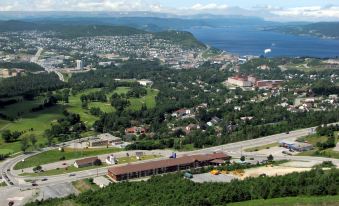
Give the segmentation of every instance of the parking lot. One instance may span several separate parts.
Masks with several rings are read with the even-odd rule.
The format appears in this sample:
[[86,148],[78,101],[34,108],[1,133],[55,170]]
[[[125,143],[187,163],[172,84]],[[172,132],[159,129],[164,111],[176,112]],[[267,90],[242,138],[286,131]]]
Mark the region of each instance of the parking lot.
[[230,182],[234,179],[236,179],[239,177],[229,174],[223,174],[215,175],[208,173],[204,173],[202,174],[194,174],[192,179],[190,179],[194,182],[200,183],[207,182]]

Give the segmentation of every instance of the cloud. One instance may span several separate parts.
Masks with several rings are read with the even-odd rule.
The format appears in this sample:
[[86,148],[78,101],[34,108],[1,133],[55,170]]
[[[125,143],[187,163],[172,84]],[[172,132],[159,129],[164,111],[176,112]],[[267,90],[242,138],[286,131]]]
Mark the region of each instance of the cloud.
[[99,11],[126,12],[138,11],[141,12],[155,12],[179,15],[205,14],[230,15],[257,16],[268,20],[289,21],[311,21],[334,20],[339,20],[339,5],[333,5],[311,6],[288,8],[275,5],[256,5],[250,8],[244,8],[232,6],[223,3],[219,4],[208,1],[212,3],[193,3],[184,7],[176,6],[171,9],[171,4],[164,5],[162,0],[0,0],[0,11]]
[[301,18],[302,17],[321,18],[339,18],[339,7],[333,6],[319,7],[321,6],[314,6],[310,7],[300,7],[292,8],[277,10],[273,10],[271,13],[275,14],[279,16],[292,17],[297,17]]
[[159,5],[145,3],[145,1],[141,0],[0,0],[0,11],[145,11],[160,10],[162,7]]
[[203,5],[199,3],[194,5],[190,8],[196,11],[213,10],[224,10],[228,8],[228,5],[224,4],[220,5],[213,3]]

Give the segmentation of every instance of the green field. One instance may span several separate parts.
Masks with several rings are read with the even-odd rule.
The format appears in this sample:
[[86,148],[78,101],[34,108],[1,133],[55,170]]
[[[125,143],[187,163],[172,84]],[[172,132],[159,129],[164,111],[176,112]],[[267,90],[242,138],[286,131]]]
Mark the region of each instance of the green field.
[[[91,166],[79,168],[77,168],[72,165],[68,166],[67,168],[63,168],[48,170],[43,172],[37,173],[23,173],[19,175],[22,176],[48,176],[64,174],[88,170],[110,166],[104,163],[102,165],[98,166]],[[136,162],[138,161],[135,155],[130,157],[126,157],[118,158],[118,164],[129,163]],[[146,160],[158,158],[161,156],[155,155],[144,155],[146,156],[142,156],[141,160]]]
[[[18,112],[22,112],[23,114],[21,118],[13,122],[0,119],[0,132],[3,130],[8,129],[12,131],[19,131],[24,133],[21,138],[28,135],[33,134],[37,137],[38,140],[37,145],[47,143],[43,136],[44,131],[50,128],[50,124],[63,116],[62,113],[64,109],[68,109],[70,112],[80,114],[81,120],[85,122],[88,127],[91,127],[95,121],[100,118],[90,114],[89,110],[83,109],[80,97],[81,95],[101,90],[97,88],[89,89],[76,95],[69,97],[69,104],[60,103],[59,105],[49,108],[47,108],[41,111],[32,113],[30,110],[41,103],[43,97],[40,97],[33,101],[24,100],[18,103],[8,106],[1,110],[1,112],[7,115],[16,116]],[[140,98],[129,98],[131,104],[128,109],[137,110],[141,109],[143,103],[145,103],[149,109],[155,107],[155,98],[159,91],[147,88],[147,96]],[[0,154],[3,154],[20,152],[20,141],[9,143],[4,143],[0,138]],[[88,107],[99,107],[104,112],[115,112],[115,108],[111,106],[109,102],[105,103],[101,102],[91,102]],[[117,89],[107,94],[108,100],[113,93],[123,94],[121,93],[127,93],[129,89],[128,87],[118,87]],[[32,127],[34,131],[27,131],[31,129]]]
[[147,95],[141,98],[131,98],[128,100],[132,103],[131,104],[128,108],[132,110],[140,110],[143,104],[146,104],[147,108],[154,108],[156,104],[155,99],[156,95],[157,97],[158,92],[157,90],[153,90],[149,88],[147,88]]
[[40,97],[36,97],[35,99],[30,101],[26,100],[25,100],[21,97],[14,97],[10,99],[16,99],[20,100],[18,103],[12,104],[5,107],[5,109],[1,109],[0,112],[10,117],[12,117],[14,118],[18,116],[18,113],[25,114],[26,114],[30,113],[32,108],[36,107],[43,103],[44,98],[41,95]]
[[[80,115],[82,121],[88,125],[92,125],[98,118],[98,117],[91,115],[88,110],[82,108],[82,103],[80,97],[84,94],[89,94],[89,93],[98,91],[101,90],[96,88],[94,89],[89,89],[85,91],[69,97],[69,102],[70,103],[66,104],[66,108],[67,108],[69,112],[76,113]],[[105,103],[101,103],[99,104],[103,104]]]
[[[298,156],[312,156],[327,157],[332,158],[339,159],[339,152],[335,151],[333,151],[333,148],[326,149],[324,150],[320,150],[320,149],[316,147],[317,142],[322,142],[320,143],[326,142],[328,137],[326,136],[309,135],[298,140],[303,142],[306,141],[314,146],[315,148],[312,150],[299,153],[298,152]],[[338,137],[338,133],[335,133],[335,136]]]
[[76,159],[84,157],[106,154],[122,151],[121,149],[117,148],[92,149],[74,149],[66,148],[65,147],[64,152],[62,152],[56,149],[43,152],[33,156],[26,158],[24,162],[19,162],[19,163],[15,165],[14,169],[21,169],[25,168],[34,167],[40,165],[56,162],[60,161],[60,157],[65,157],[66,160]]
[[248,152],[253,152],[262,150],[272,148],[270,147],[275,147],[280,145],[277,143],[271,143],[273,144],[269,144],[256,147],[248,148],[243,151]]
[[308,142],[308,143],[313,145],[316,146],[317,142],[321,142],[322,143],[327,141],[327,137],[326,136],[310,135],[309,136],[303,137],[298,139],[298,141],[303,142]]
[[[41,143],[45,143],[47,141],[43,137],[43,132],[50,127],[50,123],[57,120],[57,119],[62,117],[63,106],[55,106],[41,111],[24,115],[24,117],[14,122],[8,122],[6,126],[1,128],[0,130],[8,129],[12,131],[20,131],[24,133],[21,138],[34,133],[38,140],[37,145]],[[4,143],[2,139],[0,139],[0,152],[2,149],[11,150],[11,153],[20,152],[20,143],[19,141],[11,143]],[[27,131],[32,128],[33,128],[33,131]]]
[[101,188],[95,184],[90,182],[88,178],[86,179],[79,180],[72,182],[72,184],[78,191],[82,193],[83,192],[90,190],[95,191]]
[[[81,118],[87,125],[92,125],[97,119],[98,121],[98,117],[91,115],[88,110],[82,108],[82,104],[80,99],[81,95],[86,94],[97,91],[101,90],[97,88],[94,89],[89,89],[76,95],[69,98],[69,104],[67,104],[67,107],[69,111],[75,113],[80,114]],[[139,98],[131,98],[128,100],[132,103],[131,104],[128,108],[128,109],[135,110],[140,110],[143,104],[144,102],[148,108],[154,108],[156,103],[155,100],[156,95],[157,97],[158,91],[148,88],[147,89],[147,95],[143,97]],[[94,107],[98,107],[104,112],[115,112],[115,108],[111,106],[112,105],[108,102],[91,102],[88,104],[88,108]],[[107,94],[107,100],[111,97],[113,93],[117,93],[119,94],[126,93],[130,90],[129,89],[128,87],[119,87],[115,90]]]
[[231,203],[226,205],[229,206],[338,206],[339,200],[339,196],[321,196],[317,197],[293,197],[279,198],[263,200],[255,200],[236,203]]
[[45,176],[49,176],[65,174],[82,171],[87,170],[89,170],[103,167],[108,166],[105,164],[103,164],[99,166],[91,166],[79,168],[77,168],[72,165],[65,168],[54,169],[45,171],[44,172],[36,173],[23,173],[19,175],[21,176],[28,176],[32,177]]

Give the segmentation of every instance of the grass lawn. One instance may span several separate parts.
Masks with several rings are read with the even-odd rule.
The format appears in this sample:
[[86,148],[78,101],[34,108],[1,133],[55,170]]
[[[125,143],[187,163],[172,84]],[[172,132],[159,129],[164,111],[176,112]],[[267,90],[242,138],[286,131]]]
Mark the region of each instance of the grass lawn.
[[90,109],[92,107],[96,107],[100,108],[101,111],[107,113],[111,113],[116,111],[116,109],[112,106],[111,105],[111,104],[107,102],[108,103],[98,102],[92,102],[88,103],[88,108]]
[[4,108],[0,109],[2,110],[1,113],[11,117],[17,117],[18,112],[19,113],[24,114],[30,113],[31,109],[38,106],[43,103],[44,97],[42,97],[40,96],[31,101],[25,100],[24,101],[22,97],[14,97],[10,99],[15,99],[22,100],[17,103],[9,105]]
[[88,178],[86,179],[79,180],[72,182],[72,184],[80,193],[85,192],[91,190],[91,191],[95,191],[100,189],[99,186],[94,183],[91,183],[89,179]]
[[[74,96],[70,96],[69,101],[67,105],[67,109],[71,112],[75,113],[80,114],[82,121],[83,121],[89,126],[91,126],[95,121],[99,119],[99,118],[95,116],[90,114],[89,110],[88,110],[82,108],[82,103],[80,99],[81,95],[86,94],[88,94],[92,92],[100,91],[100,88],[96,88],[92,89],[89,89]],[[143,103],[145,103],[149,109],[155,107],[156,102],[155,101],[155,97],[157,96],[158,92],[157,90],[152,90],[154,89],[147,88],[147,95],[141,98],[131,98],[128,100],[132,103],[131,104],[128,108],[128,109],[135,110],[140,110],[142,106]],[[92,107],[97,107],[101,109],[102,111],[107,113],[114,112],[116,111],[114,107],[111,106],[110,102],[91,102],[87,105],[89,109]],[[108,100],[114,92],[119,94],[126,93],[129,91],[129,87],[118,87],[118,88],[111,92],[106,95]]]
[[103,164],[99,166],[92,166],[77,168],[72,165],[65,168],[54,169],[45,171],[44,172],[34,173],[23,173],[19,175],[21,176],[29,176],[33,177],[40,176],[49,176],[65,174],[76,172],[93,169],[104,167],[108,166],[105,164]]
[[339,201],[339,196],[317,196],[312,197],[294,197],[278,198],[263,200],[255,200],[236,203],[231,203],[226,205],[231,206],[337,206]]
[[[82,103],[80,99],[81,95],[86,94],[88,94],[92,92],[100,91],[100,89],[99,88],[95,88],[93,89],[89,89],[85,91],[69,97],[69,103],[67,104],[67,108],[69,112],[76,113],[80,115],[82,121],[86,123],[86,125],[87,125],[91,126],[97,119],[98,121],[98,117],[91,115],[88,110],[82,108]],[[100,103],[103,104],[105,103]],[[89,107],[90,109],[90,104]]]
[[333,151],[333,149],[331,148],[323,150],[320,151],[318,150],[312,150],[299,153],[297,156],[314,156],[325,157],[339,159],[339,152]]
[[110,96],[114,93],[116,93],[120,95],[122,94],[126,94],[130,89],[129,87],[117,87],[115,91],[108,95]]
[[0,182],[0,187],[3,187],[8,185],[4,182]]
[[[95,121],[100,118],[90,114],[88,110],[82,108],[81,104],[80,95],[101,90],[97,88],[93,89],[89,89],[74,96],[69,96],[69,104],[60,104],[50,108],[47,108],[38,112],[29,112],[31,108],[41,103],[42,97],[38,98],[33,101],[23,101],[6,107],[5,113],[16,115],[18,111],[25,113],[20,120],[12,122],[0,120],[0,132],[3,130],[8,129],[12,131],[17,131],[24,132],[21,138],[33,134],[37,137],[38,140],[37,145],[47,143],[43,135],[44,131],[50,128],[50,124],[63,116],[62,112],[66,107],[70,112],[80,114],[81,120],[85,122],[88,127],[91,127]],[[146,103],[148,108],[153,108],[155,105],[155,98],[159,91],[147,88],[147,96],[140,98],[130,98],[131,105],[128,109],[137,110],[141,109],[143,103]],[[0,154],[7,153],[13,153],[20,152],[20,141],[9,143],[4,143],[0,137]],[[115,108],[110,105],[110,103],[94,102],[90,102],[89,108],[93,106],[98,107],[105,112],[114,112]],[[107,95],[108,99],[114,92],[121,94],[122,93],[127,93],[129,89],[128,87],[118,87],[117,89]],[[34,131],[29,131],[32,127]]]
[[[4,129],[8,129],[12,131],[20,131],[24,133],[21,138],[32,134],[36,136],[38,141],[37,144],[44,143],[47,141],[43,138],[43,134],[46,129],[50,128],[50,122],[54,121],[63,116],[62,113],[63,109],[62,106],[53,106],[55,107],[48,108],[41,111],[24,115],[24,117],[14,122],[9,122]],[[15,142],[11,143],[4,143],[2,139],[0,139],[0,150],[4,149],[9,150],[13,153],[21,151],[20,148],[20,141]],[[32,128],[33,128],[33,131],[27,131]]]
[[65,148],[63,153],[57,149],[44,152],[30,157],[26,158],[24,162],[19,162],[19,163],[15,165],[14,169],[21,169],[25,168],[34,167],[40,165],[56,162],[60,161],[60,158],[64,156],[66,160],[76,159],[79,158],[98,155],[112,153],[122,151],[122,149],[116,148],[93,149],[85,149],[81,150],[79,149],[75,149]]
[[129,109],[134,110],[140,110],[141,108],[144,103],[146,104],[147,108],[154,108],[156,104],[155,98],[158,94],[158,92],[159,91],[148,88],[147,89],[147,95],[141,98],[130,98],[129,101],[131,102],[131,106],[130,104]]
[[314,145],[312,146],[316,146],[317,142],[321,142],[322,143],[327,141],[327,137],[326,136],[310,135],[308,136],[299,138],[298,141],[303,142],[307,141],[308,143]]
[[[65,168],[53,169],[38,173],[23,173],[19,175],[22,176],[48,176],[64,174],[88,170],[110,166],[105,163],[101,164],[103,165],[97,166],[91,166],[79,168],[77,168],[72,165]],[[135,157],[137,156],[134,156],[118,158],[118,164],[130,163],[139,161],[153,159],[161,157],[162,156],[156,155],[145,155],[139,160]]]
[[275,147],[280,145],[277,143],[271,143],[273,144],[269,144],[256,147],[248,148],[243,151],[248,152],[253,152],[262,150],[272,148],[270,147]]
[[0,131],[6,129],[7,125],[12,122],[0,119]]
[[[298,156],[312,156],[327,157],[332,158],[339,159],[339,152],[335,151],[333,151],[333,148],[329,148],[324,150],[318,150],[320,149],[316,147],[317,142],[322,142],[322,143],[327,141],[327,136],[323,136],[312,135],[298,139],[301,141],[306,141],[311,144],[316,148],[312,150],[299,153],[298,152]],[[336,132],[335,134],[336,138],[338,136]]]

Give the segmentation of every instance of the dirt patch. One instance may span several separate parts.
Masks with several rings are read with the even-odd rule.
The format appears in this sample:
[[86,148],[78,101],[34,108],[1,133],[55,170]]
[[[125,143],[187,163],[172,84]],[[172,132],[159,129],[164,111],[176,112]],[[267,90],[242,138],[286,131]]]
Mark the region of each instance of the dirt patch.
[[257,177],[261,175],[262,174],[266,174],[267,176],[271,176],[284,175],[295,172],[302,172],[311,170],[311,168],[299,168],[280,166],[275,166],[271,167],[270,166],[266,167],[263,167],[247,169],[241,178],[242,179],[246,178],[247,177]]
[[73,185],[80,193],[83,192],[90,190],[91,190],[91,186],[87,184],[88,183],[83,180],[79,180],[74,182],[73,181]]

